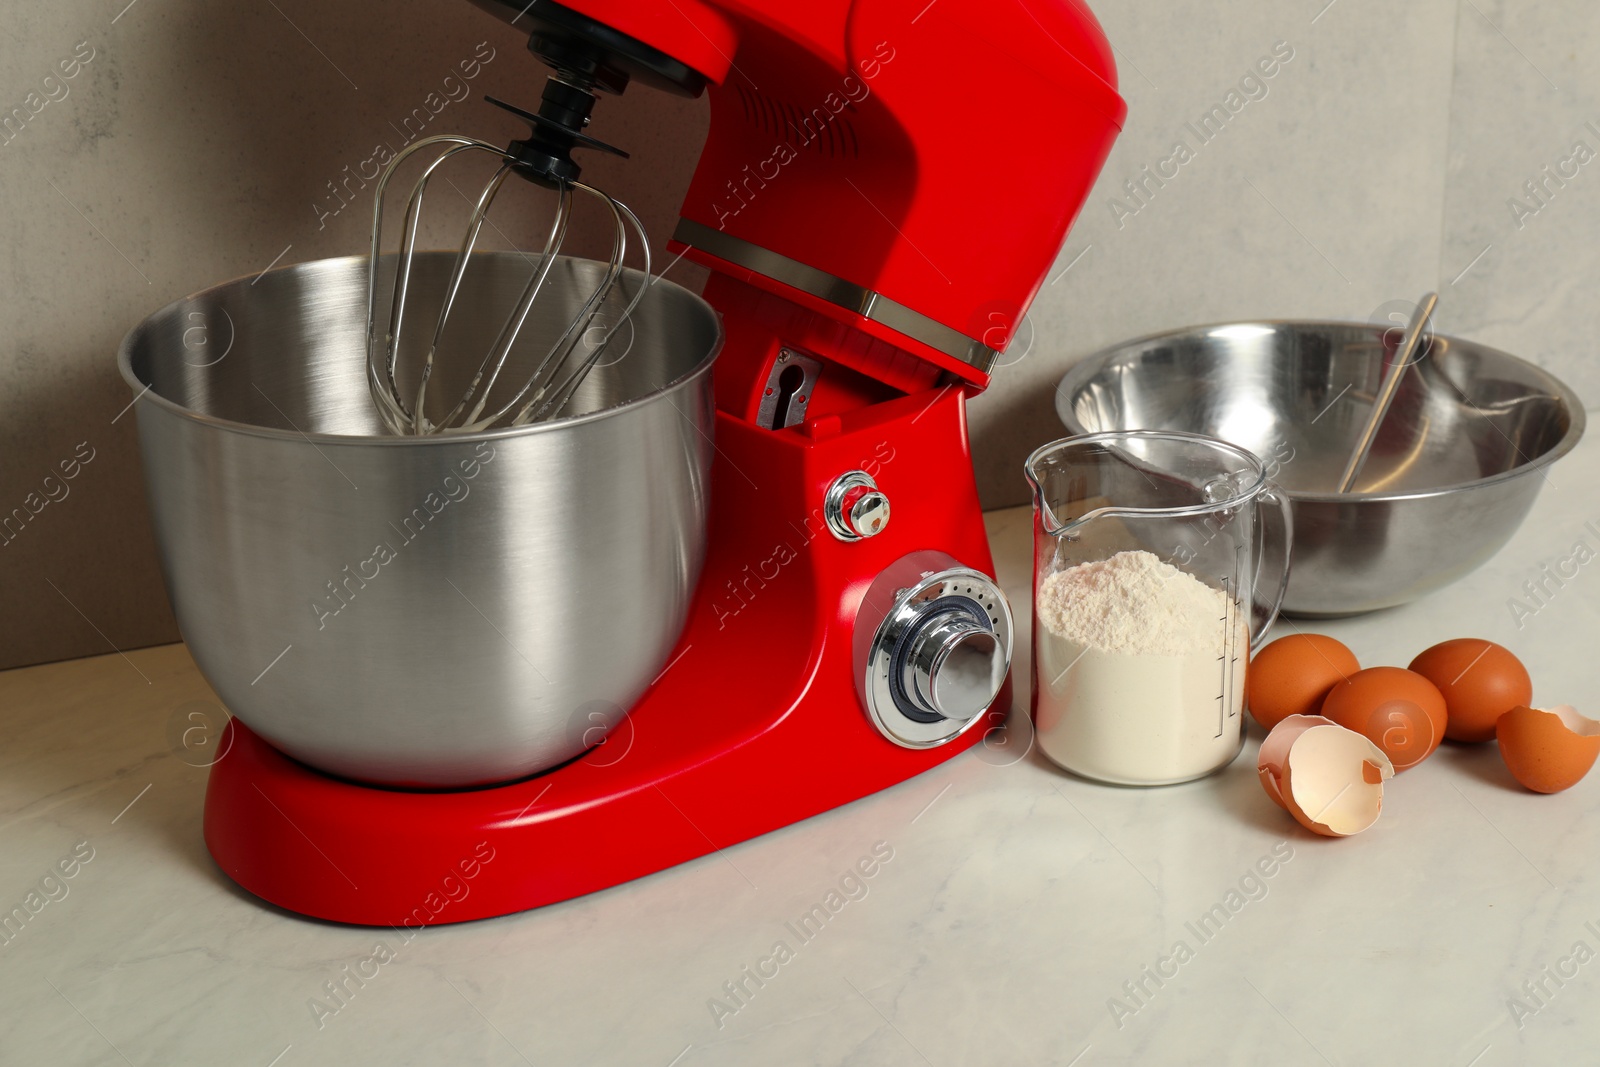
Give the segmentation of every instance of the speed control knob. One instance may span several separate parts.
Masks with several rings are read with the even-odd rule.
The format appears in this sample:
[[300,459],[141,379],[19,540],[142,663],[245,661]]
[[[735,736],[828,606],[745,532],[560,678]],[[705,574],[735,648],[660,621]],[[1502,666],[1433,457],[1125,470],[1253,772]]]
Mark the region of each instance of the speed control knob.
[[865,710],[876,728],[889,740],[906,748],[927,748],[946,743],[977,723],[999,695],[1009,669],[1012,646],[1012,621],[1006,600],[992,579],[939,551],[914,552],[884,569],[872,583],[856,616],[855,644],[858,687]]
[[1000,689],[1008,666],[1007,657],[992,629],[977,622],[970,614],[960,611],[945,611],[926,616],[913,638],[903,671],[902,686],[919,708],[940,718],[965,722],[986,709]]

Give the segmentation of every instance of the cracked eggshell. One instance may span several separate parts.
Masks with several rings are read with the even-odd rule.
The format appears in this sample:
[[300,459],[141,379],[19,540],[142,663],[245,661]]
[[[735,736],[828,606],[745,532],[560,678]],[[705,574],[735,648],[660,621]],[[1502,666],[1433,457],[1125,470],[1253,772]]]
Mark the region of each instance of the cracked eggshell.
[[1258,773],[1267,794],[1305,827],[1323,836],[1350,836],[1371,826],[1381,813],[1383,782],[1394,774],[1394,766],[1382,749],[1365,736],[1321,716],[1291,715],[1282,720],[1263,742],[1258,758]]
[[1502,757],[1514,778],[1529,790],[1541,793],[1555,793],[1570,788],[1585,776],[1600,756],[1600,722],[1587,718],[1566,704],[1544,710],[1519,705],[1498,718],[1495,731]]
[[1258,755],[1258,775],[1267,794],[1279,807],[1288,809],[1279,786],[1286,771],[1289,751],[1296,739],[1313,726],[1324,725],[1334,725],[1331,720],[1315,715],[1293,714],[1284,717],[1271,729],[1261,745]]

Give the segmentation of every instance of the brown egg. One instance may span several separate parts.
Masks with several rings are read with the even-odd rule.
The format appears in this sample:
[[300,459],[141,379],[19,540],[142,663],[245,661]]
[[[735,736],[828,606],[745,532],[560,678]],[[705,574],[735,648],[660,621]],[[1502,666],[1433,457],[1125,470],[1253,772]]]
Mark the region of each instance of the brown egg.
[[1542,793],[1560,792],[1574,785],[1586,775],[1600,756],[1600,722],[1582,716],[1570,706],[1562,705],[1546,710],[1520,706],[1509,711],[1496,723],[1496,735],[1502,757],[1514,778],[1529,790]]
[[1318,634],[1292,634],[1269,643],[1252,657],[1247,675],[1247,703],[1254,718],[1269,731],[1290,714],[1317,715],[1328,692],[1336,684],[1360,670],[1358,659],[1345,645],[1333,638]]
[[1498,719],[1512,708],[1529,705],[1532,698],[1532,685],[1528,672],[1518,658],[1504,647],[1486,640],[1463,638],[1438,643],[1421,653],[1411,662],[1409,669],[1426,677],[1439,689],[1446,702],[1448,721],[1445,733],[1449,739],[1465,742],[1484,742],[1494,738]]
[[1331,721],[1366,736],[1389,756],[1397,772],[1413,767],[1433,752],[1442,741],[1447,723],[1446,705],[1442,694],[1426,677],[1402,668],[1383,666],[1361,670],[1331,688],[1320,712]]

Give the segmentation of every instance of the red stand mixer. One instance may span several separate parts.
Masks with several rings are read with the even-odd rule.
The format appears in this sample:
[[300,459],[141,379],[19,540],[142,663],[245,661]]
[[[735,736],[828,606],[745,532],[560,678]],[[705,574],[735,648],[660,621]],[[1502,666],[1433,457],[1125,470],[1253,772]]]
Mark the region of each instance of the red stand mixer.
[[[629,82],[711,99],[711,129],[671,246],[712,271],[703,296],[721,315],[727,341],[714,369],[715,447],[707,560],[678,646],[664,671],[601,746],[532,778],[482,789],[424,792],[349,783],[288,759],[235,719],[228,754],[213,767],[206,800],[205,840],[222,869],[249,891],[290,910],[342,922],[417,926],[502,914],[586,894],[705,854],[891,786],[959,753],[1005,718],[1012,618],[994,574],[969,455],[965,413],[1045,276],[1124,119],[1109,44],[1079,0],[567,0],[478,4],[531,35],[530,48],[570,80],[616,92]],[[963,77],[975,55],[1003,68],[1002,77]]]

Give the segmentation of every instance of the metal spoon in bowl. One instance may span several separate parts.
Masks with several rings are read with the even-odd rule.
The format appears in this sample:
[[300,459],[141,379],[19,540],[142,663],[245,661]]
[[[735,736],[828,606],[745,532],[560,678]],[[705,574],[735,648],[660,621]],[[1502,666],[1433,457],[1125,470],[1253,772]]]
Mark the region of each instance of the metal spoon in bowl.
[[1438,300],[1437,292],[1429,292],[1423,296],[1409,321],[1389,373],[1381,384],[1368,420],[1338,483],[1338,493],[1348,493],[1364,466],[1377,435],[1424,333]]

